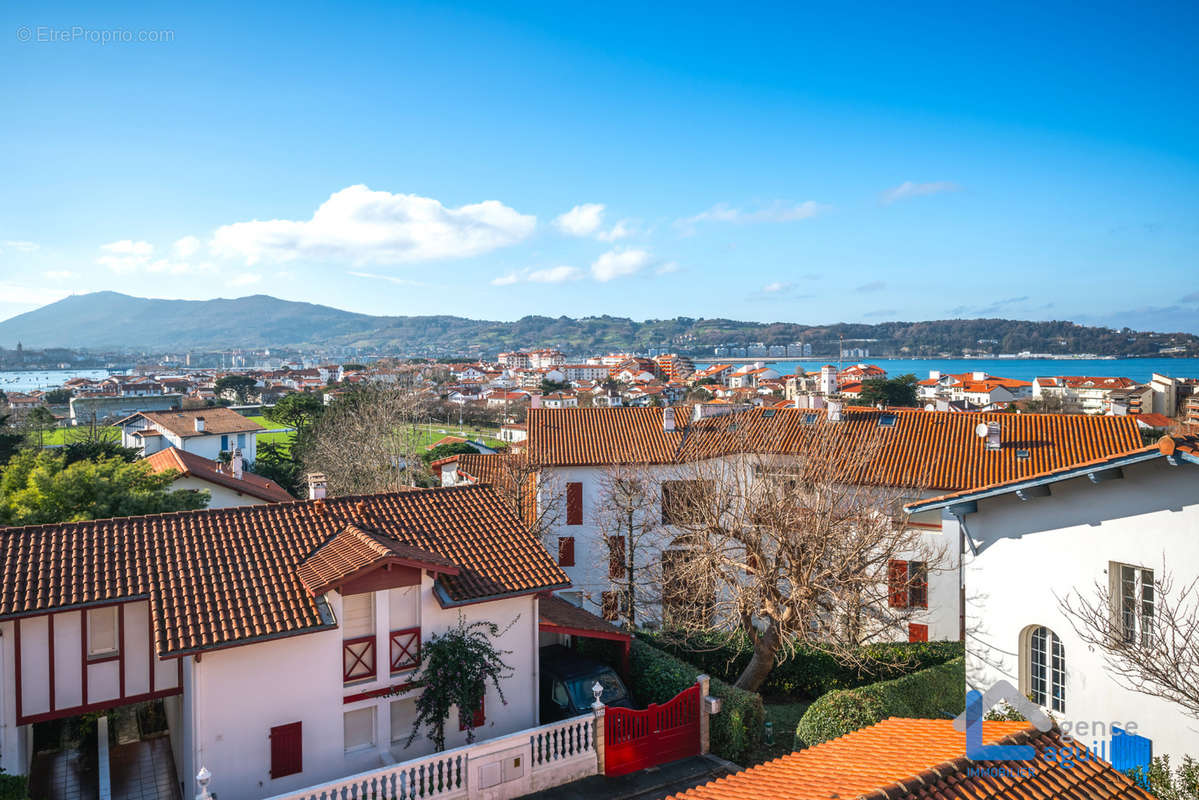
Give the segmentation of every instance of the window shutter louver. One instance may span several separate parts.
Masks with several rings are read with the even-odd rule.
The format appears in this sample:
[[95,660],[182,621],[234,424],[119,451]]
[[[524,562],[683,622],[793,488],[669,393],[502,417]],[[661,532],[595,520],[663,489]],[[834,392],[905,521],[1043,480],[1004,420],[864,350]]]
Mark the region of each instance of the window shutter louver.
[[564,567],[571,567],[575,566],[575,541],[574,537],[559,537],[558,542],[558,565]]
[[888,564],[888,580],[889,606],[895,608],[903,608],[907,607],[908,593],[907,581],[908,577],[908,565],[906,561],[892,560]]
[[583,525],[583,509],[582,486],[582,482],[569,482],[567,485],[567,525]]
[[296,722],[288,724],[272,727],[269,734],[271,758],[270,777],[274,779],[302,772],[302,722]]

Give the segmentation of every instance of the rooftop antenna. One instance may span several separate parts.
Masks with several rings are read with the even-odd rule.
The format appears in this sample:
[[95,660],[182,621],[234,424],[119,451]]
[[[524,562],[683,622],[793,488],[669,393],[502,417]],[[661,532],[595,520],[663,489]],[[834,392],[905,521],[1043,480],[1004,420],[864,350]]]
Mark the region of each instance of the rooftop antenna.
[[843,333],[838,335],[839,344],[838,367],[839,374],[843,368]]

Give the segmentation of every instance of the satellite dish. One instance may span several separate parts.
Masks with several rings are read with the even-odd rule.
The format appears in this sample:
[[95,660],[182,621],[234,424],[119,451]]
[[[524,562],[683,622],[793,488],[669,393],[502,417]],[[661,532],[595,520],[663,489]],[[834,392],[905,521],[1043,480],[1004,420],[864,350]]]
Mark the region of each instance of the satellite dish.
[[929,403],[925,405],[924,410],[929,411],[934,411],[935,407],[933,403]]
[[984,422],[979,424],[976,428],[976,435],[981,438],[986,438],[988,434],[988,424]]

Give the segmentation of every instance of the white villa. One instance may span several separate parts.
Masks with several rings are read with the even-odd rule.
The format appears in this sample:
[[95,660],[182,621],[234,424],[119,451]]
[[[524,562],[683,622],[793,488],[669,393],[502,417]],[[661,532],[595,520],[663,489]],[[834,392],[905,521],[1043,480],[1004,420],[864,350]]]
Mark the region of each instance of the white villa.
[[260,425],[235,411],[221,407],[201,409],[139,412],[119,421],[123,446],[141,450],[145,457],[170,446],[214,460],[218,459],[222,452],[240,451],[245,462],[252,464],[256,459],[257,434],[265,429]]
[[[1044,707],[1083,744],[1102,744],[1111,759],[1113,726],[1137,737],[1144,750],[1180,761],[1183,755],[1199,753],[1199,721],[1188,719],[1178,705],[1120,684],[1107,666],[1105,654],[1151,640],[1160,605],[1199,577],[1199,440],[1163,437],[1159,445],[1103,455],[1055,470],[1040,470],[991,485],[911,504],[913,513],[942,512],[946,536],[962,535],[968,547],[964,556],[967,682],[983,691],[1002,678]],[[1067,599],[1076,607],[1079,599],[1110,604],[1110,638],[1110,649],[1081,640],[1076,618],[1062,607]],[[1163,578],[1173,589],[1163,597]]]
[[[213,774],[211,790],[225,800],[269,797],[427,754],[433,745],[423,734],[406,746],[415,716],[415,694],[409,687],[422,643],[464,620],[493,622],[503,631],[495,642],[512,668],[500,698],[489,685],[482,708],[472,709],[479,739],[491,739],[538,726],[539,593],[566,586],[567,578],[489,487],[460,487],[324,500],[322,479],[312,476],[315,500],[6,529],[0,532],[4,592],[0,600],[0,761],[11,774],[30,770],[35,726],[44,721],[72,717],[154,699],[163,700],[182,797],[196,795],[193,779],[203,766]],[[447,726],[447,748],[463,745],[467,736],[452,713]],[[521,773],[519,757],[493,783]],[[582,755],[595,772],[595,753]]]
[[[717,414],[728,431],[735,426],[741,431],[727,441],[786,457],[801,458],[812,433],[825,430],[842,442],[847,454],[882,445],[862,468],[862,482],[901,490],[914,499],[982,485],[1076,462],[1080,452],[1110,453],[1137,447],[1141,442],[1136,423],[1126,418],[1068,418],[1054,415],[972,414],[907,410],[887,411],[756,408],[708,405],[696,406],[690,419],[682,408],[530,409],[525,455],[542,470],[542,484],[564,492],[566,503],[549,544],[572,583],[560,596],[608,619],[619,618],[605,532],[597,523],[596,510],[602,507],[605,475],[620,464],[646,471],[668,492],[670,481],[687,477],[685,448]],[[909,576],[925,574],[927,585],[891,602],[902,608],[909,640],[958,640],[962,637],[960,543],[957,532],[944,531],[937,511],[913,514],[908,524],[924,531],[922,551],[941,555],[936,569],[928,569],[922,554],[892,563],[893,581],[906,583]],[[662,559],[663,572],[667,571],[671,525],[663,524],[663,547],[646,557]],[[975,429],[981,421],[989,429],[983,438]],[[645,513],[665,515],[665,509],[651,507]]]

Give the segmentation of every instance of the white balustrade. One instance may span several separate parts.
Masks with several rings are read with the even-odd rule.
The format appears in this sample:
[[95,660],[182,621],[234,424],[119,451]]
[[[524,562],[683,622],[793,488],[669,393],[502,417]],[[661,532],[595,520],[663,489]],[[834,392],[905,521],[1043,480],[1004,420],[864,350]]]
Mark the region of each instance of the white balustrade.
[[512,795],[522,794],[530,788],[538,790],[555,786],[597,773],[595,738],[595,718],[590,714],[479,742],[428,756],[365,772],[273,797],[268,800],[453,800],[470,796],[470,761],[517,748],[529,748],[530,779],[522,784],[527,788]]

